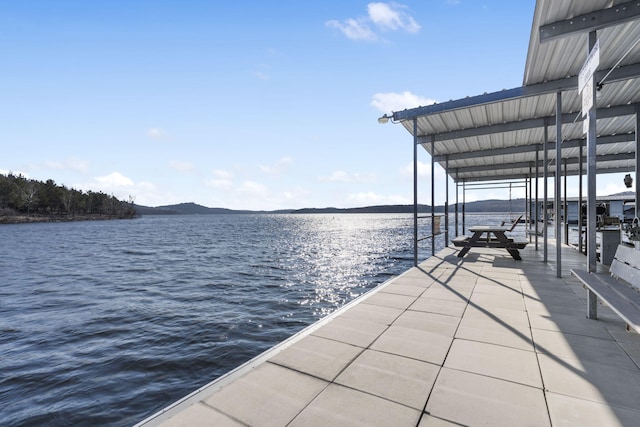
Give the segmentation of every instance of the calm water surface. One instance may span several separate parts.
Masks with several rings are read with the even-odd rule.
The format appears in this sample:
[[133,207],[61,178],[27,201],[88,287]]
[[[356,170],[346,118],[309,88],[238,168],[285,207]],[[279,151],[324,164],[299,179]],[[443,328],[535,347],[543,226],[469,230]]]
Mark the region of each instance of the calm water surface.
[[[136,220],[14,225],[0,226],[0,418],[2,425],[132,425],[278,343],[361,294],[412,267],[412,217],[408,215],[341,215],[221,215],[144,217]],[[422,259],[431,254],[421,251]]]
[[[0,425],[34,425],[132,425],[254,357],[370,289],[413,266],[413,218],[409,215],[213,215],[144,217],[136,220],[6,225],[0,227]],[[467,226],[499,220],[494,216],[468,216]],[[430,256],[431,245],[428,240],[420,253],[421,260]],[[437,238],[436,250],[442,249],[445,239]]]

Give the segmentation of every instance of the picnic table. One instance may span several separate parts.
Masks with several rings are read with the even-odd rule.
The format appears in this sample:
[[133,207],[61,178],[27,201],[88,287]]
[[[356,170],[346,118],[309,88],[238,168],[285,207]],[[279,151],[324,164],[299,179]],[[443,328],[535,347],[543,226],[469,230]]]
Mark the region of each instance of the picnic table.
[[515,260],[521,260],[519,249],[524,249],[529,241],[525,239],[515,239],[506,235],[506,232],[510,231],[514,228],[510,226],[501,226],[491,225],[489,226],[474,226],[469,228],[469,231],[473,232],[473,236],[460,236],[452,240],[454,245],[462,248],[457,256],[464,257],[472,247],[481,247],[502,248],[506,249]]

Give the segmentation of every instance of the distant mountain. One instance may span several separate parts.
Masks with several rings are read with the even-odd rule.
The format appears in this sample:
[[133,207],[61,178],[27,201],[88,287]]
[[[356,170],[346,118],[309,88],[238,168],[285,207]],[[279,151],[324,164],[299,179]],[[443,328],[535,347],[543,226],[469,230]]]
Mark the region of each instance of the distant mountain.
[[181,215],[204,214],[214,214],[237,213],[246,213],[251,211],[235,211],[230,209],[220,208],[211,208],[199,205],[191,202],[192,203],[184,203],[154,207],[136,206],[137,211],[142,215]]
[[[468,202],[465,205],[465,212],[503,212],[524,213],[526,210],[526,206],[525,199],[517,199],[507,200],[491,199],[489,200],[484,200],[480,201]],[[438,206],[435,210],[439,212],[444,211],[443,207]],[[453,203],[450,206],[450,212],[452,210]]]
[[[308,208],[291,211],[291,213],[301,214],[316,213],[413,213],[414,209],[413,205],[380,205],[378,206],[373,206],[353,208]],[[514,200],[492,200],[478,201],[466,203],[465,208],[465,212],[525,212],[525,199],[516,199]],[[431,212],[431,205],[418,205],[418,213],[427,213]],[[440,213],[444,213],[444,205],[437,205],[433,211]],[[455,206],[452,202],[449,206],[449,211],[453,214]],[[460,205],[459,209],[463,209]]]
[[234,211],[230,209],[220,208],[211,208],[200,205],[193,203],[181,203],[181,204],[161,206],[157,207],[160,209],[173,211],[179,214],[214,214],[233,213],[237,213],[240,211]]
[[140,205],[134,205],[135,208],[139,215],[175,215],[180,213],[169,209],[162,209],[159,207],[152,207]]
[[[193,203],[183,203],[179,204],[154,207],[136,206],[137,212],[141,215],[180,215],[203,214],[234,214],[265,213],[324,214],[357,213],[413,213],[413,205],[381,205],[352,208],[337,208],[333,207],[321,208],[309,208],[293,210],[260,211],[242,210],[235,210],[223,208],[211,208]],[[521,213],[525,212],[525,199],[503,200],[495,199],[465,203],[465,212],[508,212]],[[431,212],[431,207],[427,205],[419,205],[418,210],[421,213]],[[435,206],[434,212],[444,213],[444,205]],[[449,212],[454,213],[454,204],[450,203]]]
[[[351,213],[413,213],[413,205],[380,205],[374,206],[352,208],[337,208],[333,207],[321,208],[305,208],[291,211],[291,213],[298,214],[328,214]],[[431,212],[430,207],[427,205],[419,205],[419,212]]]
[[205,214],[236,214],[259,213],[289,213],[293,210],[262,211],[242,210],[235,210],[224,208],[210,208],[194,203],[190,202],[188,203],[184,203],[154,207],[136,205],[137,212],[141,215],[182,215]]

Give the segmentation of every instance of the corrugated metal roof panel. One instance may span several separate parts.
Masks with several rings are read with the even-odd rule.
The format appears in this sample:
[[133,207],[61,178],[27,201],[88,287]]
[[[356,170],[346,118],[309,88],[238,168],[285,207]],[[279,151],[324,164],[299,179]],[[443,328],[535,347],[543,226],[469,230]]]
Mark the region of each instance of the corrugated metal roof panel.
[[[418,108],[402,112],[403,126],[413,135],[413,118],[418,121],[418,139],[426,151],[437,157],[439,164],[444,167],[448,155],[451,174],[457,180],[509,179],[528,176],[530,168],[535,166],[537,148],[541,149],[545,139],[545,122],[549,142],[555,143],[556,87],[562,88],[563,142],[562,158],[567,160],[567,174],[576,174],[579,168],[579,154],[578,141],[584,140],[581,96],[573,85],[577,85],[577,75],[587,57],[586,34],[577,34],[539,43],[539,26],[560,21],[622,3],[619,1],[539,0],[536,5],[524,79],[526,85],[537,88],[544,86],[538,83],[553,81],[552,90],[547,91],[546,86],[539,92],[527,90],[529,86],[439,104],[433,109]],[[630,75],[605,79],[597,101],[598,112],[596,126],[599,139],[597,146],[598,172],[632,170],[635,163],[629,159],[628,153],[635,152],[635,108],[628,108],[629,103],[640,107],[640,71],[633,71],[640,68],[640,25],[635,21],[598,30],[601,43],[600,76],[604,76],[615,65],[633,66]],[[550,162],[555,164],[555,150],[550,150],[547,157]],[[537,159],[542,162],[543,154],[540,150]],[[435,137],[433,154],[430,140]]]
[[[582,34],[574,35],[543,43],[540,43],[539,30],[540,26],[557,22],[611,6],[611,0],[568,0],[562,1],[538,0],[535,7],[528,53],[526,62],[524,78],[524,85],[560,78],[569,75],[576,75],[575,66],[579,69],[586,58],[586,43]],[[569,71],[574,68],[573,74]],[[583,56],[579,60],[577,56]]]

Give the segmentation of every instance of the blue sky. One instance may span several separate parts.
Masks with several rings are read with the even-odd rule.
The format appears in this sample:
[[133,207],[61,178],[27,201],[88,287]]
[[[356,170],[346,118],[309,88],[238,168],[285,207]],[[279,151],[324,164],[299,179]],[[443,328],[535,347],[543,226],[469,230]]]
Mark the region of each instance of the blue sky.
[[[186,202],[236,209],[272,209],[333,206],[348,207],[382,204],[412,203],[412,138],[400,125],[379,125],[376,118],[390,111],[521,86],[535,1],[489,0],[417,0],[397,2],[335,1],[264,1],[164,0],[56,1],[25,0],[0,2],[0,54],[2,58],[0,118],[0,172],[13,172],[83,190],[102,191],[124,199],[134,195],[136,203],[153,206]],[[420,156],[421,172],[429,175],[429,157],[424,151]],[[420,202],[430,203],[429,187],[420,189]],[[509,197],[501,192],[467,197]],[[439,185],[445,181],[441,169],[436,169]],[[436,192],[438,204],[445,200],[442,189]]]

